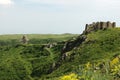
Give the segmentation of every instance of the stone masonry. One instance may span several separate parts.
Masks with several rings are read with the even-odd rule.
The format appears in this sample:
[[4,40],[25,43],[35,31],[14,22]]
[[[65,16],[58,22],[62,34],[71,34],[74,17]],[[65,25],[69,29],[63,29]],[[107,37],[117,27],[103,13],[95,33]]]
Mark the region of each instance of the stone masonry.
[[84,30],[83,34],[87,34],[93,31],[100,30],[104,30],[109,28],[113,28],[116,27],[116,23],[115,22],[111,22],[110,21],[106,22],[94,22],[91,24],[86,24],[85,28],[85,32]]

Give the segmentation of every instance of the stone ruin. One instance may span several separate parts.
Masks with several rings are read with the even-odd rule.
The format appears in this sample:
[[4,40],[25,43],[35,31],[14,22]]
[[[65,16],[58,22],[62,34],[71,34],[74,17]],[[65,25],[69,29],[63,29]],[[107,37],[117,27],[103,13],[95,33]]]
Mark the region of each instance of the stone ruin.
[[23,44],[27,44],[29,40],[28,39],[25,35],[23,35],[21,41]]
[[94,22],[91,24],[86,24],[85,31],[84,29],[83,33],[74,40],[72,41],[73,40],[68,41],[65,43],[63,48],[61,52],[62,57],[61,60],[65,60],[65,59],[67,56],[66,52],[68,52],[81,44],[86,40],[87,36],[87,34],[89,34],[91,32],[99,30],[105,30],[109,28],[115,28],[116,27],[116,23],[115,22],[111,22],[109,21],[107,22]]
[[86,24],[85,28],[85,32],[84,30],[83,34],[87,34],[93,31],[100,30],[104,30],[110,28],[115,28],[116,27],[116,23],[115,22],[111,22],[110,21],[106,22],[94,22],[91,24]]

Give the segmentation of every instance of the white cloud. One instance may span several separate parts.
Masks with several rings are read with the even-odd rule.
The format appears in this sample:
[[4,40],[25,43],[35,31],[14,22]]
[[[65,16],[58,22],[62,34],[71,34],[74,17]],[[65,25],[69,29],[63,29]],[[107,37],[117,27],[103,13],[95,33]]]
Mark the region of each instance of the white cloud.
[[39,3],[37,2],[47,4],[62,5],[76,5],[77,3],[77,5],[84,1],[85,0],[80,1],[82,0],[26,0],[29,1],[35,2]]
[[4,14],[0,13],[0,17],[1,16]]
[[15,3],[11,0],[0,0],[0,5],[5,6],[10,6]]
[[102,7],[106,6],[110,6],[108,7],[113,6],[118,6],[120,4],[120,0],[94,0],[97,5],[100,6],[104,6]]
[[120,0],[26,0],[29,1],[39,3],[48,4],[61,5],[71,5],[80,6],[84,4],[85,5],[86,3],[86,6],[90,4],[97,5],[102,5],[100,6],[104,5],[102,6],[107,5],[116,5],[120,4]]

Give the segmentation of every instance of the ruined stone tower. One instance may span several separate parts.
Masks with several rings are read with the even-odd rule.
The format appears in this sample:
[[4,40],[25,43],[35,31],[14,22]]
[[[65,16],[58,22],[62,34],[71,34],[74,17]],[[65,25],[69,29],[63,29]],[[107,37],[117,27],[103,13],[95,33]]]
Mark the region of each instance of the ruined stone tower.
[[21,41],[23,44],[27,44],[28,43],[28,39],[24,34],[21,40]]
[[111,22],[110,21],[106,22],[94,22],[91,24],[86,24],[85,28],[85,32],[84,30],[83,34],[87,34],[93,31],[100,30],[104,30],[109,28],[113,28],[116,27],[116,23],[115,22]]

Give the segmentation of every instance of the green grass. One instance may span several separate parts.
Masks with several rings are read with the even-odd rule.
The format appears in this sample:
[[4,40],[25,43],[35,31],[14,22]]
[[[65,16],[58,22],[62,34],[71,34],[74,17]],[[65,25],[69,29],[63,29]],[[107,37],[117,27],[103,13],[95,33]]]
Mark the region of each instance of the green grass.
[[[63,61],[61,66],[59,68],[49,75],[49,76],[53,77],[51,76],[57,76],[58,78],[58,76],[73,72],[77,73],[81,72],[77,69],[79,69],[78,65],[83,65],[87,63],[88,62],[93,63],[91,64],[103,63],[107,62],[111,60],[116,56],[120,55],[120,28],[113,28],[115,29],[99,30],[95,32],[93,32],[87,35],[87,39],[79,46],[75,49],[71,50],[72,51],[66,52],[70,54],[65,60],[66,61]],[[95,76],[99,76],[106,75],[106,74],[107,73],[93,73],[97,75]],[[108,76],[104,76],[104,80],[109,78],[111,74],[107,74]],[[111,76],[111,80],[113,77],[114,76]],[[98,79],[101,80],[103,79],[103,78]],[[88,78],[84,79],[86,80]],[[93,74],[92,76],[94,76]],[[75,55],[72,55],[73,54]]]
[[[29,39],[47,39],[52,38],[57,39],[60,40],[58,39],[62,40],[66,39],[71,38],[78,35],[79,34],[25,34]],[[0,35],[0,40],[8,40],[11,39],[9,40],[14,39],[21,39],[23,35],[23,34],[13,34],[9,35],[10,34],[6,35]]]
[[[66,41],[77,36],[79,34],[26,34],[27,38],[29,39],[28,43],[31,44],[46,44],[56,42]],[[0,44],[1,46],[8,45],[12,45],[18,44],[22,43],[20,42],[23,35],[24,34],[15,34],[13,35],[0,35]]]
[[31,80],[30,74],[31,74],[32,67],[30,63],[21,58],[20,54],[23,48],[21,47],[17,49],[11,48],[7,51],[0,51],[0,56],[1,54],[0,59],[0,80],[22,80],[20,79],[24,80],[28,80],[27,79]]
[[[68,55],[65,60],[61,60],[61,52],[64,45],[64,43],[60,43],[61,42],[63,41],[64,42],[71,39],[73,40],[73,37],[76,37],[77,35],[70,34],[56,35],[40,35],[36,34],[28,35],[27,34],[28,38],[32,41],[28,44],[19,44],[18,46],[17,41],[14,46],[7,46],[9,45],[0,46],[0,80],[46,80],[56,80],[60,77],[66,75],[70,73],[76,73],[79,77],[81,72],[80,67],[81,65],[84,71],[86,63],[90,62],[92,64],[98,64],[98,63],[102,64],[106,62],[108,62],[115,58],[115,57],[120,55],[120,28],[113,28],[115,29],[100,30],[93,32],[87,35],[86,34],[87,38],[82,44],[80,44],[75,48],[74,48],[68,52],[65,52],[70,55]],[[87,80],[88,79],[86,78],[91,76],[98,80],[103,80],[108,79],[108,80],[112,79],[113,77],[111,78],[109,73],[102,73],[99,71],[105,71],[103,70],[107,68],[103,68],[103,69],[97,71],[97,73],[94,73],[94,70],[92,70],[88,71],[88,74],[85,73],[81,74],[86,76],[85,80]],[[1,44],[4,42],[9,44],[7,41],[12,40],[19,40],[20,39],[22,35],[0,35],[0,38]],[[43,45],[44,44],[53,43],[55,42],[60,42],[57,45],[51,48],[48,48]],[[53,64],[54,64],[58,67],[57,68],[53,68]],[[104,78],[100,78],[100,77],[104,75],[105,75]],[[10,41],[10,44],[10,45],[15,43],[13,42],[12,44]],[[99,76],[99,79],[97,77]]]
[[77,58],[81,58],[78,60],[83,63],[84,62],[90,61],[94,61],[104,59],[109,59],[113,57],[111,56],[118,55],[120,54],[120,37],[119,39],[120,33],[120,28],[116,28],[114,29],[110,29],[103,31],[104,30],[100,30],[96,32],[94,32],[92,33],[87,35],[87,39],[86,40],[78,49],[77,51],[76,49],[76,53],[80,53],[78,55],[80,56]]

